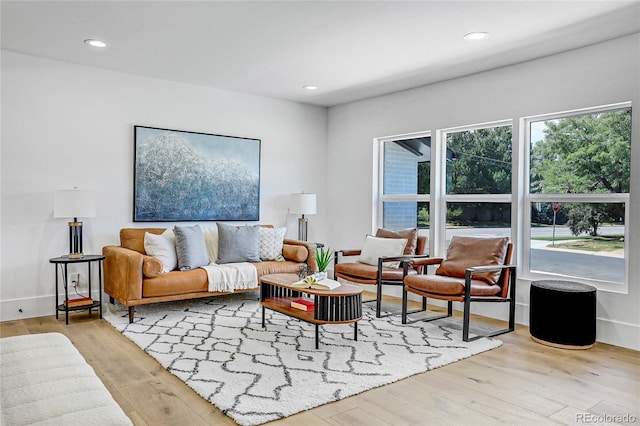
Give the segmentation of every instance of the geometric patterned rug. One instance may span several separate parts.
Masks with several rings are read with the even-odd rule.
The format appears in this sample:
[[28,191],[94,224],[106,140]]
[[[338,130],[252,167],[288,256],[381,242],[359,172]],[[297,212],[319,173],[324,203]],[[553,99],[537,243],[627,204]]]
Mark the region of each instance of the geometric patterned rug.
[[445,365],[500,346],[502,342],[495,339],[482,338],[472,342],[462,342],[460,329],[452,320],[401,324],[399,315],[376,319],[372,304],[363,304],[363,319],[358,322],[358,341],[353,341],[353,324],[336,324],[320,326],[320,348],[315,350],[314,325],[266,309],[266,328],[261,328],[261,310],[258,293],[244,293],[189,301],[169,302],[136,307],[134,323],[129,324],[127,310],[121,305],[107,305],[104,318],[168,370],[204,398],[241,425],[257,425],[284,417]]

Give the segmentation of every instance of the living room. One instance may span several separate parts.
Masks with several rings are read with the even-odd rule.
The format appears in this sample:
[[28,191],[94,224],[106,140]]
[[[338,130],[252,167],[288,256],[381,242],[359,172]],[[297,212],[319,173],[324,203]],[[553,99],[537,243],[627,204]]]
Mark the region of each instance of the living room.
[[[287,237],[296,238],[297,216],[288,212],[290,193],[316,192],[319,212],[309,218],[309,240],[322,242],[334,248],[360,248],[367,233],[375,232],[380,223],[376,211],[377,138],[444,129],[511,119],[515,139],[523,130],[520,119],[531,116],[629,102],[634,106],[640,101],[640,75],[638,2],[627,2],[615,10],[617,19],[598,21],[612,33],[623,27],[629,32],[597,40],[586,34],[582,46],[563,47],[551,29],[543,41],[560,44],[559,52],[520,59],[491,69],[474,69],[472,63],[462,62],[454,75],[426,84],[358,97],[367,87],[350,87],[351,100],[324,105],[321,81],[317,92],[299,93],[297,101],[198,84],[204,77],[196,75],[192,82],[172,81],[162,76],[114,70],[100,64],[101,57],[111,53],[86,50],[86,64],[57,58],[55,52],[44,54],[26,53],[5,44],[8,38],[7,9],[17,5],[2,1],[2,245],[0,299],[1,322],[53,316],[54,312],[54,269],[47,259],[69,252],[66,220],[53,217],[54,191],[61,189],[94,189],[97,194],[97,215],[84,221],[85,253],[100,253],[104,246],[118,243],[118,230],[142,225],[132,221],[133,195],[133,125],[138,125],[261,139],[260,222],[287,227]],[[626,240],[626,287],[625,291],[598,291],[597,342],[640,351],[640,314],[636,306],[640,296],[640,265],[635,260],[640,249],[640,225],[636,217],[640,207],[640,186],[631,184]],[[640,182],[640,120],[636,109],[632,111],[631,183]],[[519,274],[516,323],[527,326],[529,280]],[[185,66],[173,63],[170,52],[150,47],[148,52],[139,52],[139,56],[162,57],[166,68]],[[514,240],[523,244],[525,229],[513,223]],[[311,82],[302,79],[312,77],[288,75],[296,89]],[[72,326],[101,327],[84,320]],[[487,315],[505,319],[502,312],[487,311]],[[262,73],[258,66],[246,72],[256,75]],[[31,2],[33,8],[45,7],[45,2]],[[48,35],[34,30],[32,38]],[[85,3],[87,14],[94,7]],[[83,50],[82,40],[73,40]],[[119,48],[115,41],[110,52]],[[130,34],[123,34],[121,44]]]

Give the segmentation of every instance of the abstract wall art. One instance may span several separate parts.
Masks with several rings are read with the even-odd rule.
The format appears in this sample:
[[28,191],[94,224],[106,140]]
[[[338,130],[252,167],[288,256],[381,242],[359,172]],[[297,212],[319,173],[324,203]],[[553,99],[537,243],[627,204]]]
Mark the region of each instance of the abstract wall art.
[[138,126],[134,126],[134,222],[199,221],[225,220],[230,221],[259,221],[260,191],[260,157],[261,141],[256,139]]

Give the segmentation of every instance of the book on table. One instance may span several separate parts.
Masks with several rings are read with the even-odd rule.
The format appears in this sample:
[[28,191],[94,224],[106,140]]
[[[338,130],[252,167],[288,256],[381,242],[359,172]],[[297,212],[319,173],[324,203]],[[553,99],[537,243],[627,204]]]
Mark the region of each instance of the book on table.
[[305,311],[310,311],[314,310],[315,306],[314,302],[313,300],[301,298],[302,299],[296,299],[291,301],[291,307],[297,309]]
[[323,279],[318,281],[312,276],[308,276],[303,279],[292,284],[291,287],[299,288],[302,289],[306,288],[322,290],[332,290],[340,286],[340,283],[337,281],[329,279]]
[[92,305],[94,300],[90,297],[79,297],[81,298],[68,299],[70,300],[64,302],[64,305],[70,307],[70,308],[75,307],[85,306]]

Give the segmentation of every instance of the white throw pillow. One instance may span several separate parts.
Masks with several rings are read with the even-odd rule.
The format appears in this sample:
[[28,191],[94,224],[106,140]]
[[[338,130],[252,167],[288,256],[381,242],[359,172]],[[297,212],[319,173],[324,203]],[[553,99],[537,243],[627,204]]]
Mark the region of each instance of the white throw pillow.
[[[405,247],[407,243],[408,239],[392,238],[383,238],[367,235],[364,246],[358,259],[358,262],[376,266],[378,265],[378,258],[390,256],[399,256],[403,255]],[[400,262],[385,262],[383,266],[394,267],[398,267]]]
[[147,232],[145,233],[144,242],[144,247],[147,254],[155,257],[163,264],[163,273],[169,272],[177,268],[177,257],[175,245],[175,235],[172,229],[167,229],[162,234],[158,235]]
[[204,235],[207,252],[210,263],[216,263],[218,258],[218,228],[216,223],[213,227],[206,227],[202,229]]
[[261,260],[283,261],[285,260],[282,254],[284,237],[286,232],[286,228],[272,228],[260,227],[259,254]]

